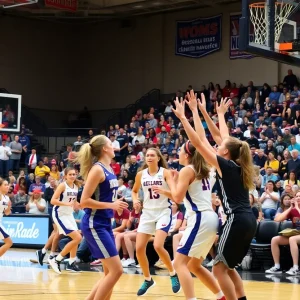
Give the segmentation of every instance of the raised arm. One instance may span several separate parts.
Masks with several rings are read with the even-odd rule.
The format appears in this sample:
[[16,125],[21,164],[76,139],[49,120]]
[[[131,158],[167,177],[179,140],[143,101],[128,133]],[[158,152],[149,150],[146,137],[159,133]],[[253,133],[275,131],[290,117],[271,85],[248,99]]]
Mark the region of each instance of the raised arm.
[[206,100],[204,95],[202,92],[201,97],[201,101],[198,101],[198,106],[207,124],[209,130],[214,140],[217,144],[217,145],[221,145],[222,141],[222,137],[221,136],[220,131],[211,118],[207,112],[206,107]]
[[196,132],[194,130],[190,124],[185,116],[184,111],[184,104],[183,102],[179,102],[178,100],[179,99],[175,100],[176,110],[174,108],[173,111],[176,115],[181,121],[182,124],[189,139],[194,146],[197,150],[210,165],[216,167],[217,170],[220,176],[222,176],[222,173],[219,167],[216,154],[214,150],[212,150],[209,148],[205,147],[204,143],[200,140],[200,138]]
[[219,122],[220,132],[222,139],[229,137],[229,134],[228,127],[225,120],[225,114],[228,110],[229,107],[231,103],[231,99],[227,100],[227,98],[223,99],[222,97],[220,104],[216,103],[216,108],[218,115]]
[[197,101],[199,102],[204,105],[205,106],[206,106],[205,101],[205,97],[203,93],[202,92],[201,97],[202,103],[198,98],[198,101],[197,98],[197,94],[194,94],[194,91],[192,90],[191,89],[190,93],[187,93],[188,101],[186,101],[191,111],[192,111],[195,128],[197,134],[199,135],[200,139],[206,146],[207,147],[211,148],[211,150],[214,150],[210,143],[208,141],[206,137],[206,134],[200,118],[198,112],[198,110]]

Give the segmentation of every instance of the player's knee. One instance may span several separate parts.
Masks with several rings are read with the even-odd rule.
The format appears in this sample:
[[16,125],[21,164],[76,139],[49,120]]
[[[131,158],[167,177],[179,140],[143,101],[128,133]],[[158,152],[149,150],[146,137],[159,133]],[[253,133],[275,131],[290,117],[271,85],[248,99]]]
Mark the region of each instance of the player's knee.
[[156,252],[159,252],[163,250],[164,249],[164,245],[160,242],[158,242],[154,241],[153,246]]
[[121,263],[120,265],[115,267],[113,272],[115,277],[118,278],[120,278],[121,277],[123,273],[123,269]]
[[76,234],[75,238],[73,240],[77,242],[79,245],[81,243],[82,239],[82,238],[81,234],[77,233],[79,234]]

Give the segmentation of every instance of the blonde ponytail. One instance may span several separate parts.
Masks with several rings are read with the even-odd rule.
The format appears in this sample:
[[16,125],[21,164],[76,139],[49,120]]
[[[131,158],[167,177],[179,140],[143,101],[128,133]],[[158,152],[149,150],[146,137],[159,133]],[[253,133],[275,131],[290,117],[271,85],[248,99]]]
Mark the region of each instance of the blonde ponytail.
[[229,137],[227,138],[226,147],[229,152],[231,160],[235,161],[241,168],[241,175],[244,188],[251,190],[255,187],[253,181],[255,177],[255,172],[252,158],[250,150],[250,148],[247,142],[241,141],[233,137]]
[[241,174],[243,182],[245,188],[251,190],[255,187],[253,181],[255,177],[255,172],[253,162],[253,160],[251,156],[250,148],[247,142],[243,141],[240,143],[242,143],[240,149],[240,156],[238,160],[237,158],[237,163],[240,165],[241,169]]
[[80,165],[80,173],[82,177],[83,177],[85,181],[87,179],[88,173],[92,167],[94,162],[95,162],[100,158],[102,151],[103,147],[105,146],[108,141],[107,137],[103,135],[97,135],[91,139],[89,143],[82,145],[74,160],[74,162]]

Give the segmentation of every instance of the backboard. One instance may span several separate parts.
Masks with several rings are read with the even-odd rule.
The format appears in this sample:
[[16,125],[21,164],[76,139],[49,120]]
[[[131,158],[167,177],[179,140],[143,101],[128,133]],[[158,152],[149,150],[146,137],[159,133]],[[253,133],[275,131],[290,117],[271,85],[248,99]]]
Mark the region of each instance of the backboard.
[[[270,59],[293,65],[300,66],[300,0],[242,0],[242,17],[240,20],[240,26],[239,49],[242,51]],[[250,41],[249,29],[254,27],[254,37]]]

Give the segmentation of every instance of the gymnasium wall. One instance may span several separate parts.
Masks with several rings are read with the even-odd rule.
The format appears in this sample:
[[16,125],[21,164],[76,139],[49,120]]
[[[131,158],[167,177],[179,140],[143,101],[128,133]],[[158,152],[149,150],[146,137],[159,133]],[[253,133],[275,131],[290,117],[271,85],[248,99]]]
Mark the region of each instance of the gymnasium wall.
[[[38,21],[0,16],[0,87],[5,87],[11,92],[22,94],[24,103],[30,107],[72,111],[81,110],[85,104],[89,110],[120,108],[133,102],[152,88],[160,88],[163,93],[171,93],[179,88],[185,89],[190,83],[196,88],[211,81],[223,85],[226,78],[233,82],[246,84],[249,80],[253,80],[255,85],[261,85],[265,82],[273,84],[282,79],[289,67],[266,59],[256,58],[249,60],[229,60],[229,12],[240,12],[240,5],[226,5],[204,10],[196,10],[140,17],[133,20],[130,27],[122,28],[120,21],[95,24],[88,24],[79,26]],[[215,15],[223,13],[222,50],[200,59],[195,59],[175,56],[175,21]],[[52,116],[40,112],[42,117],[55,123]],[[300,75],[300,70],[293,67],[296,74]]]

